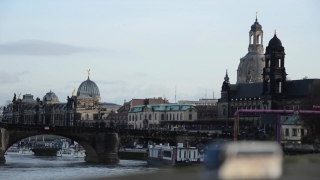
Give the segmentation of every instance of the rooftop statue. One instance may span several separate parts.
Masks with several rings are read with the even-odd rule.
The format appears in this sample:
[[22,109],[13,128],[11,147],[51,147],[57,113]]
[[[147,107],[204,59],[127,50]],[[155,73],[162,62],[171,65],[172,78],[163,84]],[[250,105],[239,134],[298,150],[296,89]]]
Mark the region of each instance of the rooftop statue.
[[90,75],[90,69],[87,70],[88,74],[88,79]]
[[75,88],[72,92],[72,97],[75,96]]

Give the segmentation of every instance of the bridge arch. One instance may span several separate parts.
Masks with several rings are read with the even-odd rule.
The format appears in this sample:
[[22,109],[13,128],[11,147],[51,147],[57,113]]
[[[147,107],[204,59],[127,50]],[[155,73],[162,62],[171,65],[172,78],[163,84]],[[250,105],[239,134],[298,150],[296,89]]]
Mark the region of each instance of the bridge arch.
[[73,140],[79,143],[86,151],[86,155],[85,160],[91,162],[118,163],[119,161],[118,155],[119,145],[119,140],[118,133],[111,129],[101,128],[70,127],[34,125],[20,125],[6,124],[0,123],[0,163],[5,161],[4,154],[8,148],[12,146],[15,143],[25,138],[37,135],[56,135],[68,138]]
[[50,133],[46,134],[32,133],[19,133],[19,135],[15,135],[9,139],[7,146],[4,148],[4,152],[5,152],[14,144],[24,139],[32,136],[43,135],[55,135],[67,138],[77,142],[79,144],[84,148],[86,152],[86,156],[93,158],[98,158],[98,156],[95,150],[90,143],[91,142],[88,142],[80,136],[80,137],[76,135],[70,134],[72,135],[68,135],[61,133]]

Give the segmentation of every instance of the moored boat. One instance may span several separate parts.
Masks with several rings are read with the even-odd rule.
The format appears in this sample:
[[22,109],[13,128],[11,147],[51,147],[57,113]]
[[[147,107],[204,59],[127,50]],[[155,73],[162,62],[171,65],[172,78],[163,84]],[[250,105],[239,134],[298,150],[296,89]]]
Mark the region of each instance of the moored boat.
[[185,165],[198,163],[200,162],[199,158],[198,149],[194,147],[184,147],[168,146],[157,145],[153,146],[148,147],[148,154],[147,163],[148,165],[157,166],[168,166]]

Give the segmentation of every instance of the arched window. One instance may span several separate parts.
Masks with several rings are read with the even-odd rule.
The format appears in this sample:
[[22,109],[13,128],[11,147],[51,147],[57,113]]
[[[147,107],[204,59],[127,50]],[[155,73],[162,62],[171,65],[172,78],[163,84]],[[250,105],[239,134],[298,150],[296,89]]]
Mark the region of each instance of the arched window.
[[256,44],[260,44],[261,40],[261,35],[259,35],[261,34],[257,35]]

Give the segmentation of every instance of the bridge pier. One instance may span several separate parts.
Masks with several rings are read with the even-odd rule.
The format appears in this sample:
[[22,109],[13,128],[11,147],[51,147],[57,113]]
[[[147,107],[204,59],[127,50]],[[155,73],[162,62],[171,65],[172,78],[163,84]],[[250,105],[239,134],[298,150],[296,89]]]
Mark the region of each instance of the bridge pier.
[[4,155],[4,153],[2,152],[0,152],[0,164],[2,164],[6,162]]
[[91,145],[96,153],[92,153],[89,151],[87,151],[85,159],[85,161],[89,162],[93,162],[112,163],[119,163],[118,151],[119,147],[119,139],[118,134],[113,132],[114,133],[108,132],[110,133],[102,133],[96,134],[93,141]]

